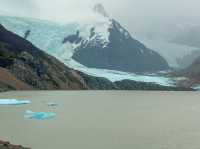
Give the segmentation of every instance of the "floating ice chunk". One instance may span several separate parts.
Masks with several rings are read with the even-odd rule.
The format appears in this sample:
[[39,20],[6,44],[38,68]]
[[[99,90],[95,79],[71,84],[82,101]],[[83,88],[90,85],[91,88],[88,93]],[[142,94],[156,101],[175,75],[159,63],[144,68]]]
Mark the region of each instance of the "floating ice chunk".
[[25,113],[24,118],[30,119],[41,120],[46,120],[54,118],[56,115],[55,113],[51,112],[34,112],[30,110],[27,110]]
[[24,100],[10,99],[0,99],[0,105],[17,105],[28,104],[31,102],[28,100]]
[[52,107],[58,106],[58,103],[52,102],[50,102],[46,104],[49,106]]
[[200,85],[192,87],[194,90],[199,91],[200,91]]

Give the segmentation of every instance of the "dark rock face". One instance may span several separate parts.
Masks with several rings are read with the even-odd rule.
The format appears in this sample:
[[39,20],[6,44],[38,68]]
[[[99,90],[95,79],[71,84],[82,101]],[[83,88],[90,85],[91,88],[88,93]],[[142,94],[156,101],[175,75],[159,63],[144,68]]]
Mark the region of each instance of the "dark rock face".
[[13,145],[6,141],[1,141],[0,139],[0,149],[29,149],[31,148],[27,148],[20,145]]
[[124,80],[122,81],[118,81],[114,83],[122,90],[139,90],[154,91],[192,91],[192,89],[191,88],[179,87],[171,87],[163,86],[156,84],[153,83],[139,82],[128,80]]
[[63,44],[67,42],[73,43],[77,43],[76,44],[80,42],[82,39],[83,38],[79,37],[79,31],[77,31],[77,33],[73,35],[67,36],[69,37],[64,38],[63,43],[62,41]]
[[[84,65],[88,66],[88,67],[108,69],[124,71],[129,72],[149,72],[168,69],[169,67],[167,63],[164,58],[163,58],[157,53],[145,47],[143,44],[136,40],[132,38],[128,32],[117,22],[114,20],[112,20],[112,26],[109,30],[110,33],[108,45],[104,46],[97,38],[95,41],[95,43],[91,43],[94,41],[89,42],[85,42],[82,40],[81,42],[81,46],[77,48],[75,54],[74,52],[73,59],[74,59]],[[95,33],[95,28],[91,30],[91,36],[94,31]]]
[[27,30],[24,35],[24,38],[27,39],[31,32],[31,30]]
[[86,83],[89,87],[90,89],[95,90],[115,90],[119,89],[115,84],[108,80],[104,78],[93,77],[80,72],[80,74],[83,78]]
[[0,91],[15,90],[29,90],[33,88],[27,84],[26,83],[22,81],[17,78],[6,69],[5,69],[1,67],[0,68]]
[[61,89],[59,90],[72,89],[89,89],[85,83],[82,79],[80,75],[78,75],[76,71],[70,69],[53,57],[50,56],[40,50],[26,40],[8,31],[2,26],[0,26],[0,66],[8,70],[16,78],[30,86],[34,89],[41,89],[45,90],[47,89],[52,90]]
[[152,83],[140,82],[129,80],[124,80],[120,81],[112,82],[104,78],[93,77],[80,72],[79,73],[83,78],[86,83],[89,87],[90,89],[95,90],[133,90],[154,91],[158,90],[159,91],[192,91],[192,89],[188,87],[172,87],[164,86]]

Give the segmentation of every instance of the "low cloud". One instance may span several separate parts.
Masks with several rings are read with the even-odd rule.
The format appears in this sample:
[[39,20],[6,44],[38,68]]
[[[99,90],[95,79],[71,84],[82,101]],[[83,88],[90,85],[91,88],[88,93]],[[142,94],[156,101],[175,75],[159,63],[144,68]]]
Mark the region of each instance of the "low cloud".
[[53,0],[55,1],[49,0],[1,0],[0,11],[6,11],[13,14],[22,16],[35,17],[45,19],[50,19],[56,21],[61,21],[66,20],[73,18],[75,14],[83,15],[87,10],[87,9],[91,9],[94,4],[99,2],[103,4],[110,15],[121,22],[125,26],[133,33],[139,30],[145,30],[147,29],[151,30],[151,26],[161,26],[167,23],[174,23],[186,21],[190,22],[194,21],[198,22],[200,1],[194,0],[167,0],[169,1],[163,0],[131,0]]

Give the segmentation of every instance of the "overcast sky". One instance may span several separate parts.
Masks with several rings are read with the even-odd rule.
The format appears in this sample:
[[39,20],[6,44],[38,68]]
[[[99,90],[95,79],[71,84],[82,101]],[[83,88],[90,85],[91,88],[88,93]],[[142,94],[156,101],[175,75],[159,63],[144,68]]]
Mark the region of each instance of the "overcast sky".
[[96,3],[102,3],[105,7],[108,13],[113,17],[118,20],[131,31],[133,32],[137,29],[143,29],[147,25],[152,24],[156,22],[175,21],[183,19],[189,19],[194,20],[199,18],[200,6],[200,0],[53,0],[0,0],[0,11],[6,11],[13,14],[18,15],[34,17],[46,19],[50,19],[59,21],[71,18],[76,13],[83,14],[87,9],[91,8]]

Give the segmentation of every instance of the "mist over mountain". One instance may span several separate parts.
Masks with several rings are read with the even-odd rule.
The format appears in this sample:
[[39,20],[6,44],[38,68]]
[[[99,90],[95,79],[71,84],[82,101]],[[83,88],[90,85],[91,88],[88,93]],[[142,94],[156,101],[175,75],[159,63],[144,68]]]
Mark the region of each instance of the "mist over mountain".
[[[165,28],[165,24],[171,24],[173,25],[185,22],[199,23],[198,19],[199,9],[200,2],[195,0],[170,0],[166,1],[162,0],[153,0],[149,1],[143,0],[118,0],[116,3],[116,0],[83,0],[85,1],[75,0],[71,1],[67,0],[58,0],[54,1],[44,0],[1,0],[0,10],[3,10],[11,12],[14,14],[19,14],[26,16],[33,16],[39,18],[61,21],[65,20],[66,21],[71,18],[71,14],[75,14],[78,15],[86,13],[88,7],[91,8],[97,3],[102,3],[106,9],[109,14],[114,18],[120,21],[122,25],[126,27],[134,36],[146,33],[146,32],[153,35],[166,30],[170,31],[171,25],[170,28]],[[154,32],[156,28],[157,32]]]
[[35,2],[34,0],[1,0],[0,3],[1,3],[0,6],[0,15],[1,13],[17,16],[21,16],[32,17],[36,17],[37,13],[36,15],[37,10],[39,13],[38,7]]

